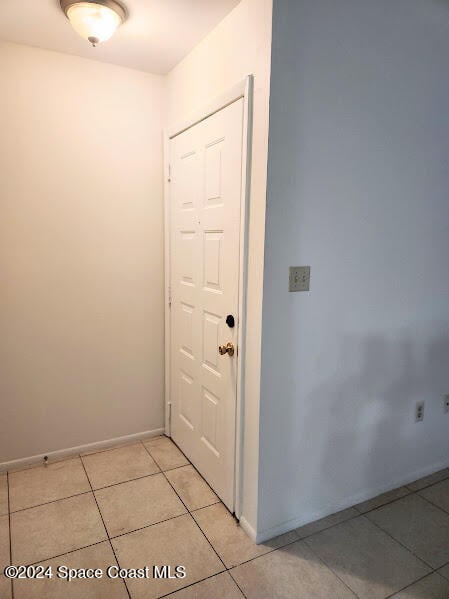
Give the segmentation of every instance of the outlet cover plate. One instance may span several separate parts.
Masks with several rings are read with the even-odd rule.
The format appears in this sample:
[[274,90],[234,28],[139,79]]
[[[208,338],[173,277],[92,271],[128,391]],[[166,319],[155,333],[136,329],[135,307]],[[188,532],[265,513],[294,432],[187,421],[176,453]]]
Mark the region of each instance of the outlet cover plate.
[[449,413],[449,394],[448,394],[444,396],[443,401],[443,408],[445,413]]
[[415,405],[415,422],[422,422],[424,419],[424,401],[417,401]]
[[289,268],[289,292],[302,292],[310,290],[310,266],[294,266]]

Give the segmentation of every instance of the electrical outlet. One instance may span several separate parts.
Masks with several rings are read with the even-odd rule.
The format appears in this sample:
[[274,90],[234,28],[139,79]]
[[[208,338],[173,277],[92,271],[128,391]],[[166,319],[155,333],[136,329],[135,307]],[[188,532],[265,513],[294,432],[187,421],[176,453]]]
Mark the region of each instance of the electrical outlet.
[[445,413],[449,413],[449,394],[443,397],[443,408]]
[[423,421],[424,417],[424,401],[418,401],[420,402],[416,402],[415,409],[415,422],[419,422]]
[[289,291],[292,292],[309,291],[310,287],[310,266],[299,266],[295,267],[290,267],[289,272]]

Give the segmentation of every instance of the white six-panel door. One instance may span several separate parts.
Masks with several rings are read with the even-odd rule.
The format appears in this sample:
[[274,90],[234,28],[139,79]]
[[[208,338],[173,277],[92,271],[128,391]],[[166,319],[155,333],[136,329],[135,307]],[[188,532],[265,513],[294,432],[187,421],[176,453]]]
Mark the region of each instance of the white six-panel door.
[[[173,438],[230,510],[234,510],[234,475],[238,333],[240,220],[241,204],[243,114],[243,99],[240,99],[170,140],[170,224],[171,350],[170,377],[171,433]],[[235,355],[219,355],[219,345],[234,344]],[[234,329],[225,324],[228,314],[235,318]]]

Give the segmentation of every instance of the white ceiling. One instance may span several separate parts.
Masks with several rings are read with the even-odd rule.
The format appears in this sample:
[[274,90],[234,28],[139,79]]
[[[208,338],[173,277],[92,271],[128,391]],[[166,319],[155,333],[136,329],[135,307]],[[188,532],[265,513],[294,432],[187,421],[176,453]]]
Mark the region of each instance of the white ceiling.
[[0,40],[4,40],[38,47],[138,69],[153,73],[166,74],[236,6],[240,0],[122,0],[129,12],[128,19],[110,40],[94,48],[75,33],[60,8],[59,0],[0,0]]

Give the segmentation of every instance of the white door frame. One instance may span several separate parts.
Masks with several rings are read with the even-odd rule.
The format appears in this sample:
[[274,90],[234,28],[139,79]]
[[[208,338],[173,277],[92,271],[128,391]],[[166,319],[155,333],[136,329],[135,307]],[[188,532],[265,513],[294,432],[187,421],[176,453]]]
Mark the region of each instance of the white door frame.
[[253,76],[249,75],[243,80],[207,105],[198,113],[186,121],[164,132],[164,223],[165,277],[165,433],[171,437],[171,413],[170,390],[171,362],[171,329],[170,252],[170,188],[169,143],[171,139],[241,98],[244,99],[241,198],[239,297],[239,314],[237,368],[236,421],[234,490],[234,513],[240,519],[242,500],[243,427],[243,418],[245,367],[246,294],[247,284],[248,233],[250,186],[253,95]]

